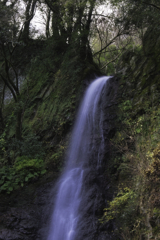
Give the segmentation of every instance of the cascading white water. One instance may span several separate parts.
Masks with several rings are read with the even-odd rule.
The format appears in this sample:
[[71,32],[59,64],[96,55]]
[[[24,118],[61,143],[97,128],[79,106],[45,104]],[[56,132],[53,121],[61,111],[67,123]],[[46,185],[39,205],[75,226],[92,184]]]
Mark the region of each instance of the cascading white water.
[[81,211],[79,211],[80,205],[83,197],[82,193],[84,177],[84,174],[88,166],[94,151],[94,156],[97,160],[96,167],[98,167],[101,163],[101,153],[103,149],[104,145],[104,141],[102,123],[102,111],[100,107],[100,103],[102,90],[105,84],[110,77],[100,77],[90,84],[90,85],[86,91],[85,95],[78,113],[76,122],[72,134],[70,146],[68,150],[67,164],[59,182],[59,187],[57,197],[51,222],[49,234],[47,240],[76,240],[77,228],[77,224],[79,223],[79,219],[81,219]]

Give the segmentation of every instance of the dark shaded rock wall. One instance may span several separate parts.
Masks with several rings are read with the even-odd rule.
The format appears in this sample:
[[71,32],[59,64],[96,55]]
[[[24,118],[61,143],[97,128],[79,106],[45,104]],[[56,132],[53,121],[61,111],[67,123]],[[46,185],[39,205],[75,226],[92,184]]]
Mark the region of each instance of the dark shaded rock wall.
[[9,196],[0,194],[0,240],[40,240],[43,233],[42,225],[45,225],[46,218],[45,211],[47,205],[49,205],[49,201],[50,195],[54,185],[54,181],[50,179],[48,183],[46,179],[41,179],[39,183],[34,184],[30,184],[20,191],[15,192]]
[[[113,190],[107,172],[108,165],[108,161],[110,157],[111,151],[110,143],[110,139],[114,134],[115,130],[115,126],[114,122],[116,117],[116,107],[117,103],[116,101],[117,97],[118,85],[118,79],[113,77],[109,79],[103,90],[99,107],[103,114],[102,126],[104,134],[104,149],[99,149],[99,153],[97,154],[97,149],[93,149],[88,170],[84,174],[84,185],[82,191],[82,201],[80,206],[81,218],[79,221],[78,229],[78,233],[75,240],[93,240],[114,239],[118,240],[112,233],[114,227],[114,223],[111,223],[101,226],[99,219],[103,216],[103,210],[106,205],[106,201],[112,200],[113,194]],[[101,159],[101,163],[97,169],[97,156],[99,154]],[[97,143],[97,148],[100,140],[95,137],[94,141],[98,142]],[[101,116],[97,115],[97,119]]]

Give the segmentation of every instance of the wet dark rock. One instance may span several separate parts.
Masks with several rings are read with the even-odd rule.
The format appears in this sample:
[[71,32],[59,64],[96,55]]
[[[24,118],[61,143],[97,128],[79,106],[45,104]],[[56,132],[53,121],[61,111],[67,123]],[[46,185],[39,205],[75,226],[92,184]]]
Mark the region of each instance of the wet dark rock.
[[[0,199],[1,208],[0,217],[0,240],[34,240],[43,239],[44,233],[46,230],[45,221],[47,221],[49,215],[49,211],[46,218],[46,207],[50,204],[49,200],[50,198],[50,194],[53,193],[53,189],[54,181],[50,181],[49,183],[42,183],[46,180],[41,180],[42,186],[33,185],[29,186],[24,189],[8,196],[1,194]],[[39,231],[42,227],[43,231]]]

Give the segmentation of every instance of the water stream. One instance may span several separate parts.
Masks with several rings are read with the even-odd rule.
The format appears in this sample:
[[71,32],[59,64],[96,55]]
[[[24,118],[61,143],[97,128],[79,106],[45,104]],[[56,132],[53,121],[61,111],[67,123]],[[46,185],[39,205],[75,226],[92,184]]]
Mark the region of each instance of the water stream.
[[52,217],[51,221],[50,228],[47,240],[72,240],[83,239],[80,235],[81,233],[79,229],[80,221],[82,221],[83,216],[85,211],[85,206],[83,212],[81,205],[86,194],[84,190],[85,178],[87,178],[87,172],[91,162],[93,158],[96,159],[96,164],[94,160],[94,168],[98,170],[99,166],[101,165],[101,161],[103,153],[104,144],[103,127],[103,112],[101,106],[101,97],[103,89],[110,77],[100,77],[90,84],[86,91],[79,110],[72,134],[69,148],[68,149],[65,169],[63,172],[59,182],[59,187]]

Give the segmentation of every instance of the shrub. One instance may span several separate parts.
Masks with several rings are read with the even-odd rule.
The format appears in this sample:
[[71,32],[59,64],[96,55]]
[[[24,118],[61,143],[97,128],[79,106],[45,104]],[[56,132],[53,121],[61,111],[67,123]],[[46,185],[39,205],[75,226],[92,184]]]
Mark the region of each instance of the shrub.
[[3,166],[0,170],[0,192],[10,193],[14,190],[18,189],[19,187],[23,187],[25,184],[37,179],[41,176],[46,173],[46,172],[43,160],[39,159],[29,159],[28,157],[24,156],[17,158],[13,166],[11,167],[7,166]]

